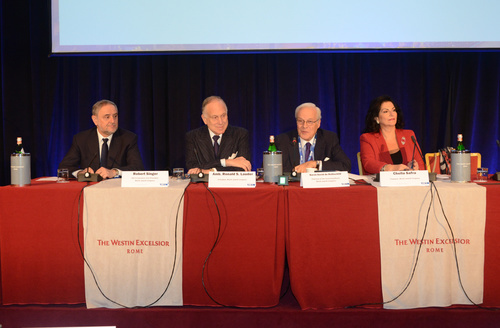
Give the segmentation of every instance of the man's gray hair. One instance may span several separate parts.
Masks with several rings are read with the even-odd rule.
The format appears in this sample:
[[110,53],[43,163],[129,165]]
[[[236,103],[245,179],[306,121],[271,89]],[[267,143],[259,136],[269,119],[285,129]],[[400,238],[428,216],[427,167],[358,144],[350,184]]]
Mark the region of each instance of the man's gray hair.
[[106,105],[113,105],[118,111],[117,105],[113,102],[109,100],[104,99],[95,103],[92,108],[92,114],[93,116],[97,116],[98,113],[101,108]]
[[228,111],[227,106],[223,99],[221,97],[217,96],[209,96],[203,101],[202,106],[202,112],[203,116],[205,113],[205,109],[208,104],[214,101],[220,101],[224,106],[227,114]]
[[298,106],[295,111],[295,118],[297,118],[298,112],[303,108],[315,108],[317,113],[317,119],[321,119],[321,112],[320,108],[318,108],[314,103],[306,102],[308,103],[304,103]]

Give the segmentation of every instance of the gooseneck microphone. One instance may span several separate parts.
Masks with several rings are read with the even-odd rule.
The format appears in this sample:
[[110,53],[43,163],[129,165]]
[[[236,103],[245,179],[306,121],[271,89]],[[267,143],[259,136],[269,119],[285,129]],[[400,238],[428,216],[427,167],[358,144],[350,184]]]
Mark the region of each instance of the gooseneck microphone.
[[434,172],[430,172],[426,164],[425,158],[422,153],[419,147],[417,147],[417,143],[415,137],[411,135],[411,139],[415,146],[413,147],[417,148],[418,152],[420,155],[423,161],[423,162],[426,166],[426,168],[425,168],[429,173],[429,181],[436,181],[437,177],[437,174]]
[[84,175],[85,178],[90,178],[91,174],[88,170],[89,167],[91,167],[91,165],[96,157],[97,157],[98,152],[96,152],[89,163],[86,167],[85,169],[86,171]]
[[[203,182],[208,182],[208,177],[201,171],[196,175],[197,176],[191,175],[190,180],[192,180],[190,181],[194,183]],[[202,165],[201,166],[201,161],[198,154],[197,147],[197,143],[195,142],[193,147],[195,155],[196,158],[198,163],[198,167],[201,169]]]
[[[496,172],[492,177],[492,179],[497,180],[495,181],[500,181],[500,171]],[[500,148],[500,142],[497,138],[496,142],[499,148]]]
[[98,174],[89,172],[88,169],[90,167],[97,156],[98,154],[98,152],[96,152],[89,163],[85,168],[86,172],[82,175],[81,174],[76,177],[78,177],[77,180],[79,182],[98,182],[103,180],[102,176],[101,176]]
[[[295,171],[295,166],[299,165],[297,164],[293,161],[294,155],[291,156],[292,160],[292,167],[290,175],[290,181],[300,181],[300,177],[298,172]],[[293,147],[293,151],[292,154],[295,154],[298,149],[298,145],[297,138],[295,137],[293,137],[292,143]]]
[[425,158],[422,153],[419,147],[417,147],[417,143],[415,137],[413,136],[411,136],[411,139],[414,144],[414,148],[413,152],[415,152],[415,147],[418,151],[418,152],[420,155],[424,163],[425,163]]
[[411,138],[414,144],[412,155],[412,159],[410,163],[409,162],[410,166],[410,169],[413,169],[414,165],[415,150],[416,146],[416,142],[414,137],[412,135]]

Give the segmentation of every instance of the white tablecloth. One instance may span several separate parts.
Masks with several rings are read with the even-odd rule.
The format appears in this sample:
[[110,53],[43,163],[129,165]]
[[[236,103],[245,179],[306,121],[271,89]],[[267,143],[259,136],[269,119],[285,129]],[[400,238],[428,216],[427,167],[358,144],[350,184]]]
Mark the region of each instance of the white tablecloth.
[[170,180],[170,187],[152,188],[121,188],[121,179],[111,179],[86,188],[84,192],[84,208],[83,217],[85,252],[85,288],[87,308],[106,307],[111,308],[145,306],[182,305],[182,257],[183,193],[189,181]]
[[[387,309],[402,309],[435,306],[448,306],[454,304],[471,304],[465,293],[475,304],[483,303],[484,242],[486,202],[486,188],[470,183],[464,184],[445,182],[435,182],[437,187],[451,230],[443,215],[437,194],[434,193],[433,205],[426,220],[429,204],[431,200],[430,187],[377,187],[380,237],[383,300],[386,302],[397,299],[384,305]],[[452,240],[455,240],[457,260],[456,258]],[[465,292],[460,285],[458,271]],[[417,264],[413,275],[413,269],[416,262]],[[408,289],[403,292],[409,281]]]

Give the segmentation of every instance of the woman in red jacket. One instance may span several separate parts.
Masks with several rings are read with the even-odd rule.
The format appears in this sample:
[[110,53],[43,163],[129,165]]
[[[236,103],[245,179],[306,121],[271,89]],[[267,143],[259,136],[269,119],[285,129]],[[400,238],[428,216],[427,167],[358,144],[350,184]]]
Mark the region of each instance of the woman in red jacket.
[[366,126],[364,132],[360,138],[360,152],[363,169],[363,174],[373,174],[383,171],[420,170],[424,170],[425,166],[419,152],[415,147],[412,137],[414,138],[417,147],[420,149],[413,130],[403,130],[404,122],[402,112],[399,106],[388,96],[380,96],[371,101],[365,121]]

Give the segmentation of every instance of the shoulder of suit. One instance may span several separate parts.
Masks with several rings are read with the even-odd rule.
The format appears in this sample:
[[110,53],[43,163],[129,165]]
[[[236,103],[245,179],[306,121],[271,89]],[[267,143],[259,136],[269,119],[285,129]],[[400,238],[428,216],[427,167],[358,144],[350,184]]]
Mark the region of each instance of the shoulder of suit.
[[381,134],[378,132],[369,132],[367,133],[363,133],[360,138],[367,140],[373,139],[377,139],[381,137]]
[[229,135],[238,133],[239,134],[247,134],[248,132],[248,130],[242,127],[237,126],[233,126],[229,125],[228,126],[224,134]]
[[317,136],[320,137],[324,136],[327,137],[332,137],[337,136],[337,133],[336,133],[332,131],[319,128],[317,131]]
[[204,125],[202,126],[191,130],[186,133],[187,136],[197,135],[199,134],[208,133],[208,129],[206,125]]
[[414,135],[414,132],[412,130],[408,129],[398,129],[396,130],[398,134],[405,135]]
[[93,135],[97,136],[97,128],[95,127],[82,131],[78,132],[75,136],[77,138],[88,138],[88,137]]
[[294,129],[280,134],[274,137],[277,142],[280,141],[289,141],[293,140],[294,136],[297,140],[298,138],[298,133],[296,129]]
[[112,135],[114,136],[127,137],[136,137],[136,134],[133,132],[122,128],[118,128],[116,132]]

